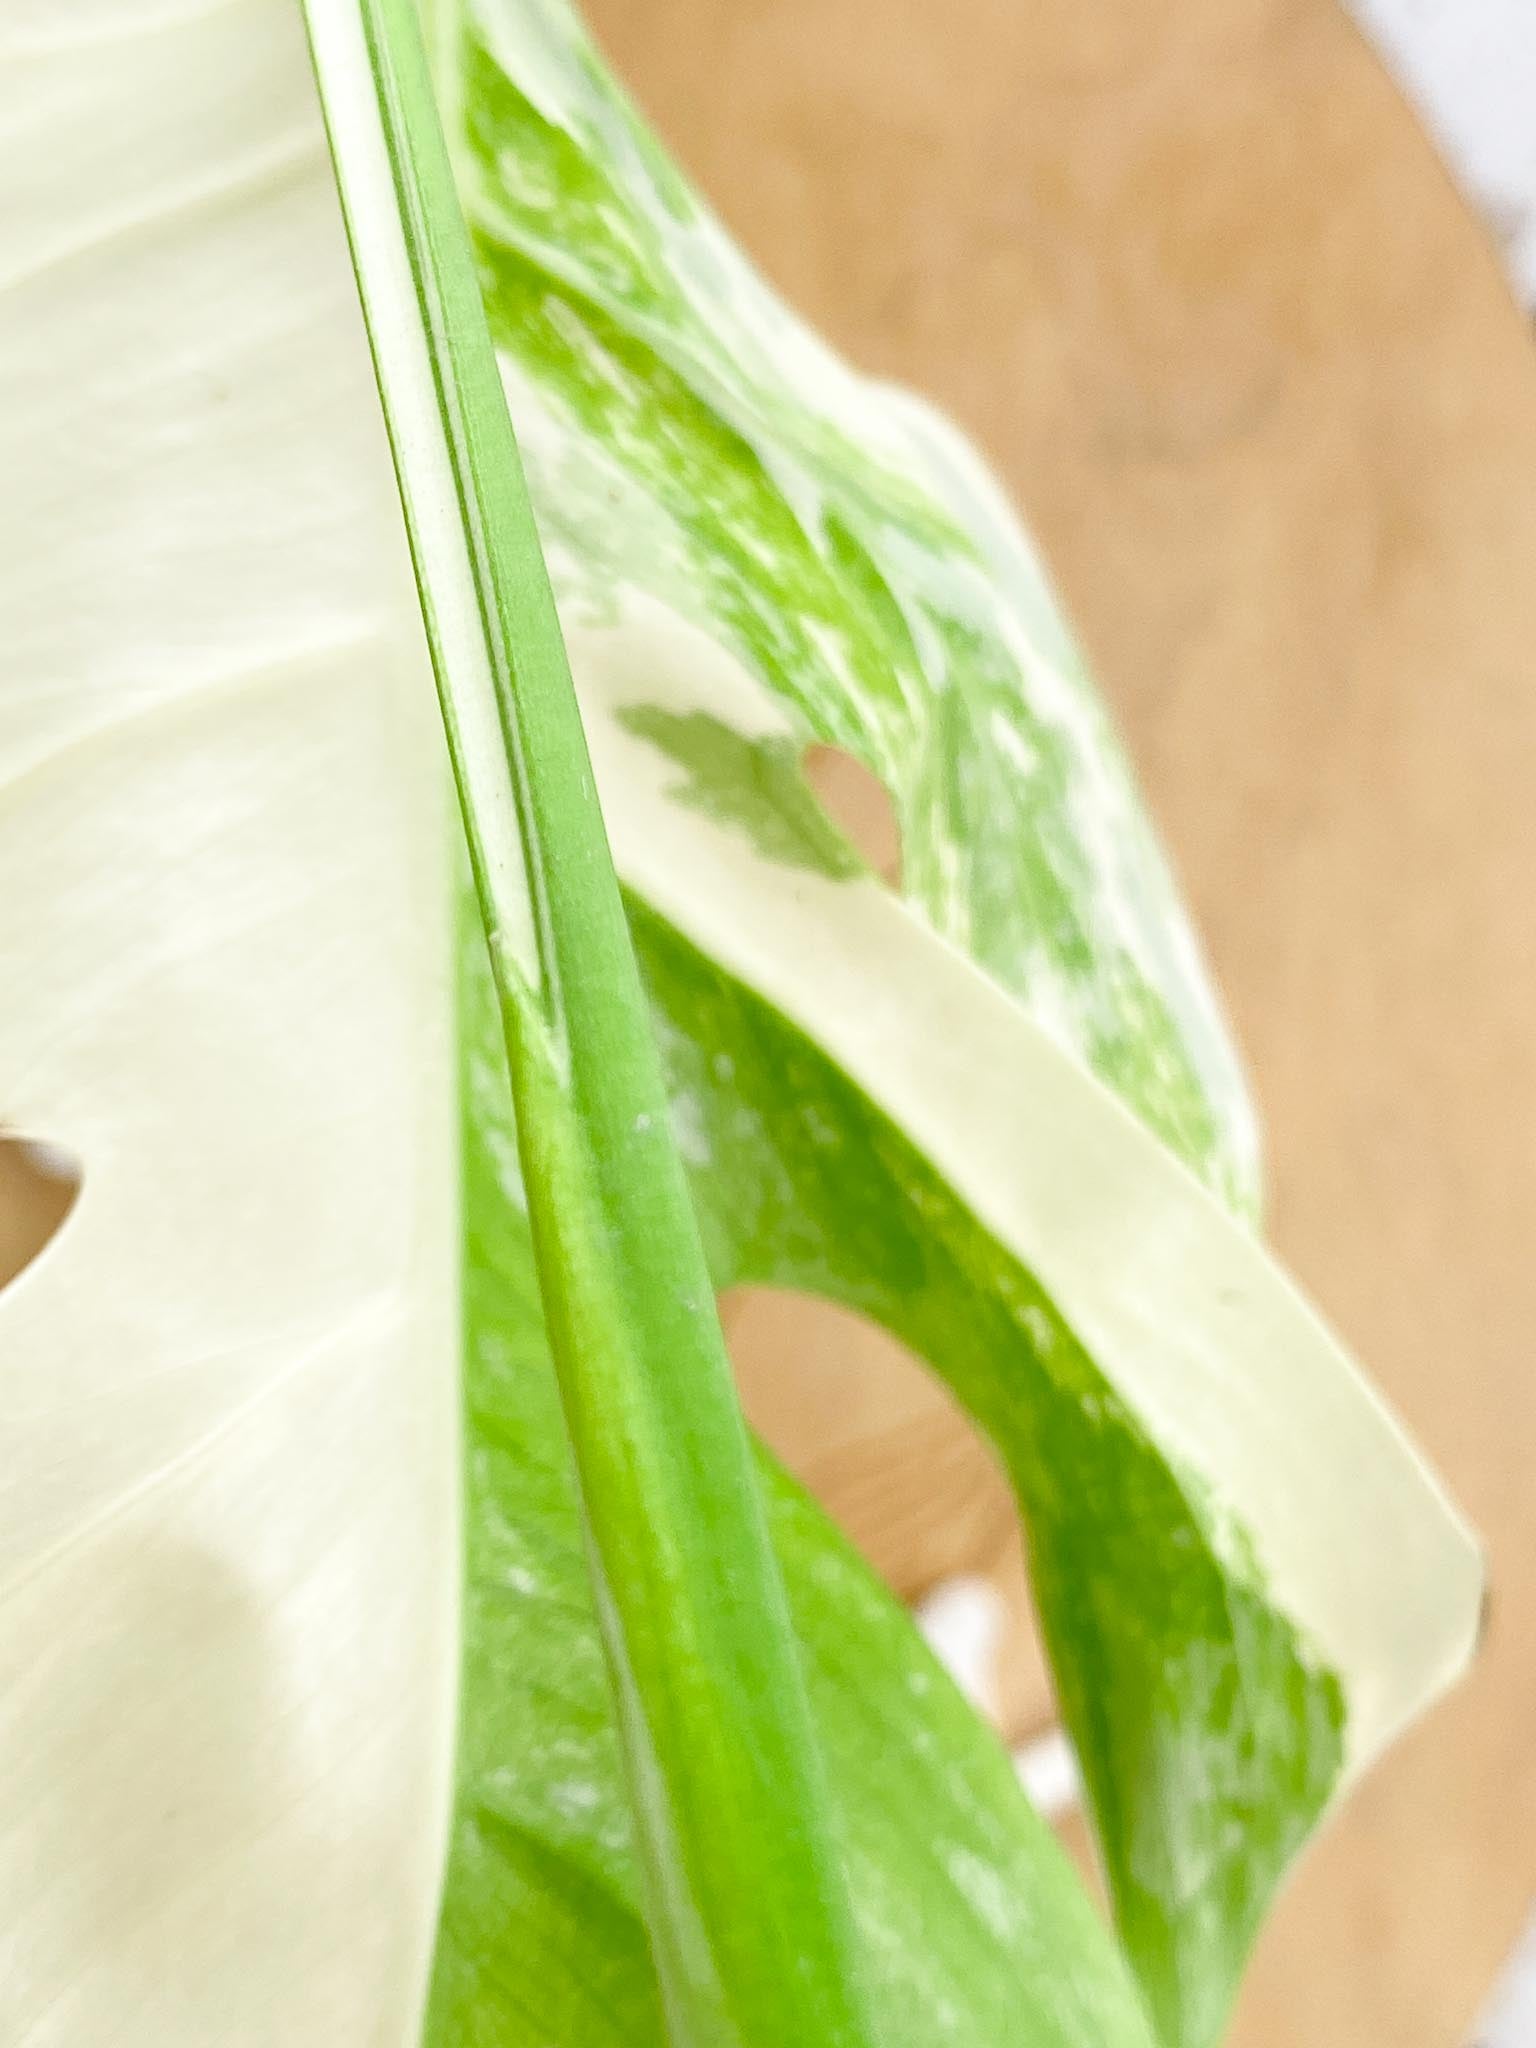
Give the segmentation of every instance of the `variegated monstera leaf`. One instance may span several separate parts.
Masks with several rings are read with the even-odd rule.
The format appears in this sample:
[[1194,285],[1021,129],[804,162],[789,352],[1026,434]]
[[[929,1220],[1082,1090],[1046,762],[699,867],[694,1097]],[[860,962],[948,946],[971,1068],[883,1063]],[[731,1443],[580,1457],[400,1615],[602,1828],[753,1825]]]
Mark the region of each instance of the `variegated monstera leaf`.
[[[11,1426],[0,1536],[1,2048],[238,2048],[323,2040],[340,2048],[648,2048],[664,2039],[572,1484],[542,1330],[479,922],[465,905],[413,586],[298,16],[290,0],[12,0],[0,22],[5,688],[0,694],[0,1118],[79,1154],[85,1190],[63,1235],[0,1300]],[[658,152],[557,0],[434,0],[437,79],[716,1281],[802,1288],[873,1316],[932,1364],[999,1451],[1017,1489],[1056,1686],[1084,1771],[1119,1937],[1108,1934],[996,1748],[859,1561],[767,1458],[762,1471],[829,1771],[877,2036],[889,2048],[1208,2048],[1268,1896],[1329,1800],[1462,1665],[1479,1602],[1476,1551],[1393,1423],[1259,1245],[1251,1119],[1217,1010],[1119,754],[1028,543],[974,455],[918,403],[855,377],[776,305]],[[801,763],[817,740],[854,753],[890,790],[902,833],[900,890],[873,877],[810,796]]]

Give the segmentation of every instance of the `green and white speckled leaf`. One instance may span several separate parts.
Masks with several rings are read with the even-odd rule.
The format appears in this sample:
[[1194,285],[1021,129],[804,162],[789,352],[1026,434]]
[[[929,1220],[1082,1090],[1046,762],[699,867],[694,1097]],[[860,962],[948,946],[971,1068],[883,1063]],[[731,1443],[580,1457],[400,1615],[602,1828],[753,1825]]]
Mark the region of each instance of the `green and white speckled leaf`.
[[[1082,1759],[1120,1929],[1165,2039],[1202,2048],[1218,2033],[1252,1934],[1281,1873],[1331,1797],[1461,1667],[1475,1630],[1479,1571],[1475,1551],[1390,1419],[1246,1230],[1257,1205],[1255,1142],[1241,1081],[1190,936],[1115,744],[1027,540],[972,452],[922,405],[853,376],[777,304],[678,178],[607,78],[563,0],[438,0],[434,13],[441,88],[513,412],[528,460],[618,861],[659,1020],[719,1285],[758,1279],[818,1292],[872,1314],[929,1360],[996,1444],[1017,1486],[1059,1694]],[[812,816],[795,758],[813,740],[846,747],[886,784],[901,828],[903,902],[896,902]]]
[[1110,730],[1028,541],[975,455],[944,421],[908,396],[855,377],[776,302],[692,196],[614,91],[561,0],[434,0],[444,105],[461,130],[460,170],[515,418],[535,482],[551,568],[571,619],[615,619],[638,594],[698,627],[759,683],[799,738],[842,745],[889,788],[902,832],[903,891],[929,924],[976,960],[1240,1209],[1256,1202],[1256,1145],[1244,1088],[1186,926]]
[[[4,684],[0,691],[0,1119],[79,1153],[85,1187],[64,1232],[0,1299],[9,1476],[0,1527],[0,2047],[660,2048],[663,2035],[572,1481],[537,1304],[480,930],[463,912],[419,620],[296,7],[287,0],[11,0],[0,16]],[[1255,1155],[1241,1086],[1164,873],[1037,565],[972,456],[914,402],[856,381],[766,297],[614,94],[565,11],[548,0],[433,0],[443,94],[715,1277],[804,1287],[870,1313],[933,1362],[998,1446],[1017,1483],[1059,1686],[1084,1764],[1126,1949],[1168,2044],[1210,2041],[1269,1890],[1328,1798],[1460,1668],[1476,1624],[1476,1553],[1398,1432],[1250,1235]],[[818,1511],[765,1460],[762,1475],[834,1793],[877,2036],[889,2048],[1151,2048],[1133,1978],[995,1744]],[[891,788],[903,828],[903,901],[875,882],[811,804],[796,765],[810,738],[847,746]]]

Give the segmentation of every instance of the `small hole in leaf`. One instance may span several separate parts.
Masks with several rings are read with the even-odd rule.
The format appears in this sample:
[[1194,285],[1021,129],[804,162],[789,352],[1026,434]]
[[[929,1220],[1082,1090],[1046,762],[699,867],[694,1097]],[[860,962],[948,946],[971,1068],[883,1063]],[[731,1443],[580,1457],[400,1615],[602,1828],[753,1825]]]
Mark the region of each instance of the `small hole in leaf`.
[[1051,1690],[1036,1632],[1013,1496],[996,1455],[937,1376],[895,1339],[868,1319],[824,1300],[784,1290],[752,1287],[732,1290],[721,1298],[722,1319],[748,1419],[793,1474],[809,1489],[900,1599],[926,1611],[933,1637],[959,1638],[962,1653],[980,1615],[982,1663],[973,1688],[1008,1741],[1021,1743],[1045,1731],[1056,1719]]
[[805,776],[825,811],[868,864],[889,886],[900,887],[902,863],[900,828],[892,797],[880,778],[852,753],[834,745],[815,743],[806,750],[803,762]]
[[4,1287],[35,1260],[61,1228],[78,1195],[81,1179],[78,1163],[54,1145],[0,1135],[0,1289]]

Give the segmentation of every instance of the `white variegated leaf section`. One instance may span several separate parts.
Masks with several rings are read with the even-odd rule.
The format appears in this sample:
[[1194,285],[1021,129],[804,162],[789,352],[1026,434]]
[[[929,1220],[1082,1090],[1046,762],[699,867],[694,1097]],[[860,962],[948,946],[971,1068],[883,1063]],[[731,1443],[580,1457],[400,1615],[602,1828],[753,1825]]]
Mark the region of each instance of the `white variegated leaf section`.
[[5,1483],[0,1501],[0,2037],[5,2048],[271,2048],[275,2042],[406,2048],[418,2035],[450,1795],[456,1654],[458,1344],[445,812],[436,719],[376,402],[297,12],[274,0],[195,8],[158,0],[13,0],[0,14],[0,189],[6,193],[0,297],[0,611],[6,620],[0,717],[0,1122],[65,1144],[83,1163],[83,1193],[63,1233],[0,1299]]
[[[715,641],[638,595],[611,624],[573,627],[569,644],[617,859],[626,882],[706,955],[790,1020],[917,1144],[982,1225],[1037,1277],[1107,1379],[1175,1467],[1196,1474],[1251,1547],[1272,1599],[1345,1688],[1347,1763],[1359,1771],[1465,1668],[1476,1638],[1483,1569],[1476,1543],[1393,1417],[1262,1244],[1055,1039],[876,879],[834,879],[762,857],[747,835],[679,797],[677,765],[632,729],[636,711],[709,715],[755,742],[791,731],[778,704]],[[1239,1576],[1252,1567],[1245,1547],[1227,1559]]]

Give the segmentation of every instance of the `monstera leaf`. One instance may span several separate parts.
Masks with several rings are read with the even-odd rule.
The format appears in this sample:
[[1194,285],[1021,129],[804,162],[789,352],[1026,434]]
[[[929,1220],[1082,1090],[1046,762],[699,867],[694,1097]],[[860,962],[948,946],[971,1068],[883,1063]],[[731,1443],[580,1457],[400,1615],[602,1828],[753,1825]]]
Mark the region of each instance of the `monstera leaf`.
[[[860,1308],[929,1360],[997,1447],[1016,1484],[1061,1705],[1081,1757],[1120,1939],[1112,1940],[997,1749],[860,1562],[765,1456],[760,1489],[809,1701],[805,1799],[768,1835],[730,1809],[656,1817],[634,1759],[652,1742],[657,1784],[737,1785],[687,1735],[758,1723],[748,1639],[709,1611],[756,1562],[724,1539],[713,1579],[690,1489],[642,1527],[620,1419],[574,1409],[546,1337],[553,1218],[521,1170],[502,1025],[449,795],[417,594],[300,19],[289,1],[11,0],[0,33],[6,652],[0,707],[0,1117],[80,1158],[84,1190],[59,1238],[0,1299],[11,1420],[0,1546],[2,2042],[535,2048],[774,2039],[763,1957],[799,1954],[792,1884],[826,1827],[851,1910],[858,2030],[883,2044],[1132,2048],[1213,2041],[1266,1899],[1325,1806],[1465,1661],[1480,1597],[1476,1550],[1390,1418],[1260,1247],[1250,1117],[1217,1012],[1123,765],[1025,540],[971,453],[914,401],[857,380],[779,308],[683,187],[553,0],[435,0],[428,22],[438,92],[715,1286],[767,1280]],[[379,87],[345,0],[309,8],[369,316],[411,277],[356,230],[359,193],[388,221],[411,195],[355,138]],[[815,740],[855,753],[889,788],[903,834],[900,891],[876,880],[813,802],[800,763]],[[612,1683],[636,1610],[589,1560],[625,1537],[638,1557],[682,1559],[634,1699]],[[673,1936],[698,1920],[739,1975],[679,2004]],[[446,612],[421,528],[471,526],[449,490],[416,503],[417,573],[439,656]],[[540,917],[541,856],[509,834],[493,844]],[[717,1839],[736,1891],[700,1897],[698,1860]]]

